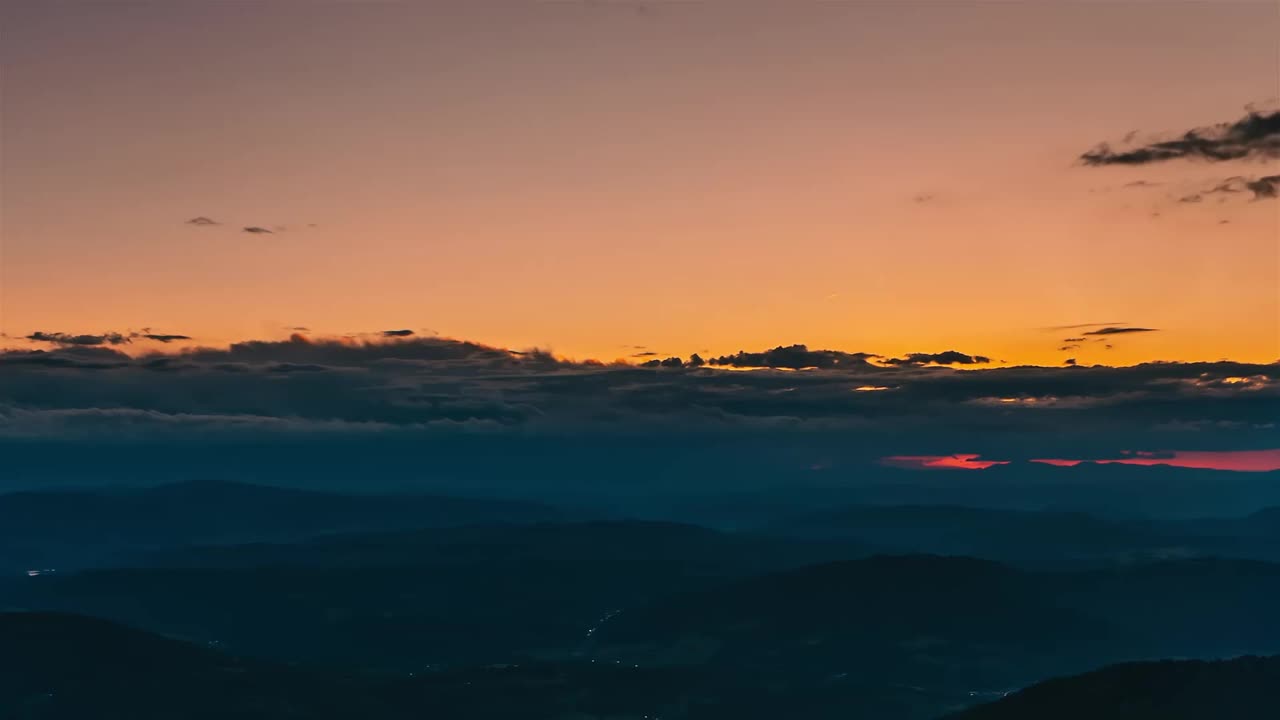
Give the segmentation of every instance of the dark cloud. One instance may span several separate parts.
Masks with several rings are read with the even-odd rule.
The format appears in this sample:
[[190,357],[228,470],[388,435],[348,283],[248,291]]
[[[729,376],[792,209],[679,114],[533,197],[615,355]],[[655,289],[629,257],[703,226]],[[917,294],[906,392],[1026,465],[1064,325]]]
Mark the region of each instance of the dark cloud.
[[381,336],[389,338],[398,337],[407,337],[412,336],[416,333],[410,329],[397,329],[393,330],[385,330],[381,332]]
[[[446,483],[477,489],[487,482],[524,486],[532,483],[628,486],[641,495],[670,472],[671,482],[738,482],[750,477],[775,486],[804,479],[817,458],[847,468],[888,455],[919,456],[970,452],[993,458],[1106,457],[1130,448],[1235,449],[1280,447],[1274,411],[1280,401],[1280,364],[1208,363],[1150,363],[1138,366],[974,367],[962,372],[933,363],[873,365],[870,354],[788,348],[741,355],[759,371],[731,365],[700,367],[692,356],[658,369],[568,361],[538,349],[518,352],[440,337],[313,339],[298,335],[284,341],[246,341],[222,348],[157,349],[132,358],[111,345],[64,345],[0,353],[0,454],[7,458],[3,482],[15,482],[14,453],[23,452],[41,480],[50,477],[50,458],[68,464],[68,480],[113,476],[132,482],[147,474],[253,477],[293,482]],[[780,372],[774,367],[812,367],[824,362],[822,372]]]
[[1140,327],[1126,327],[1108,326],[1096,330],[1085,332],[1084,335],[1091,336],[1099,336],[1153,332],[1157,332],[1159,329]]
[[645,351],[632,354],[631,357],[635,358],[650,357],[656,357],[659,353],[651,351]]
[[221,223],[205,216],[198,216],[185,221],[185,224],[199,226],[213,226],[220,225]]
[[1246,188],[1254,193],[1254,200],[1267,199],[1274,199],[1280,196],[1280,175],[1272,175],[1257,178],[1246,182]]
[[900,358],[888,358],[882,361],[884,364],[898,366],[920,366],[932,364],[939,365],[962,365],[985,364],[992,362],[989,357],[977,355],[970,355],[952,350],[936,353],[912,353]]
[[1251,193],[1254,201],[1270,199],[1276,199],[1280,194],[1280,175],[1273,175],[1254,178],[1242,176],[1235,176],[1227,178],[1211,188],[1181,198],[1179,202],[1199,202],[1204,196],[1217,194],[1230,195],[1245,193]]
[[242,228],[242,232],[254,234],[273,234],[273,231],[263,227],[257,226],[246,226]]
[[60,332],[52,332],[36,331],[24,337],[28,340],[67,346],[85,346],[118,345],[131,343],[132,336],[114,332],[97,335],[91,334],[72,334]]
[[655,359],[647,361],[641,364],[641,367],[652,368],[681,368],[685,366],[684,361],[678,357],[669,357],[665,359]]
[[797,370],[810,368],[821,369],[871,367],[867,360],[879,356],[867,353],[852,353],[830,350],[810,350],[803,344],[789,346],[779,346],[769,350],[751,353],[740,351],[736,354],[717,357],[707,361],[710,365],[746,368],[773,368]]
[[1073,343],[1082,342],[1087,339],[1083,337],[1068,337],[1063,340],[1064,343]]
[[167,343],[184,340],[192,340],[189,335],[156,333],[145,327],[141,332],[130,331],[126,333],[112,332],[97,334],[79,334],[37,331],[25,336],[24,339],[35,342],[43,342],[61,346],[80,346],[85,347],[129,344],[138,339]]
[[1179,137],[1118,151],[1104,143],[1081,155],[1080,159],[1085,165],[1094,166],[1117,165],[1142,165],[1176,159],[1198,159],[1215,162],[1253,157],[1268,158],[1280,157],[1280,112],[1265,113],[1251,112],[1238,121],[1188,131]]
[[1064,361],[1064,365],[1071,366],[1077,366],[1077,360],[1074,358],[1069,358]]

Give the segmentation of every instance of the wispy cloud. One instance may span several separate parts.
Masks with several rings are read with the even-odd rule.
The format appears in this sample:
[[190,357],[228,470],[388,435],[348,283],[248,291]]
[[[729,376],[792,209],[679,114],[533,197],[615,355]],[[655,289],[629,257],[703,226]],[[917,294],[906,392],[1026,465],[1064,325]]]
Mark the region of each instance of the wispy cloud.
[[1108,326],[1096,330],[1085,332],[1084,335],[1091,336],[1101,336],[1139,333],[1158,332],[1157,328],[1133,327],[1126,327]]
[[1089,166],[1126,165],[1131,166],[1144,165],[1178,159],[1197,159],[1213,162],[1242,159],[1250,157],[1267,158],[1280,157],[1280,112],[1263,113],[1251,112],[1238,121],[1189,130],[1177,137],[1119,150],[1104,142],[1080,156],[1080,162]]

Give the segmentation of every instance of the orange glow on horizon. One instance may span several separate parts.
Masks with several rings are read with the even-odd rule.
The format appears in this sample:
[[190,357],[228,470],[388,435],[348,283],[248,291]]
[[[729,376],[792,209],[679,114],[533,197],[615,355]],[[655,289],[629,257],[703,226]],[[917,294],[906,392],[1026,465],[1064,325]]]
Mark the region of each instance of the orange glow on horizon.
[[1111,459],[1081,460],[1056,458],[1034,459],[1033,462],[1061,467],[1073,467],[1088,462],[1100,464],[1121,464],[1143,466],[1167,466],[1198,469],[1207,469],[1246,472],[1266,472],[1280,470],[1280,449],[1221,451],[1176,451],[1168,453],[1136,453],[1131,456]]
[[897,467],[921,469],[950,469],[981,470],[1000,465],[1007,465],[1012,461],[982,460],[980,454],[968,453],[939,456],[889,456],[881,459],[882,464]]

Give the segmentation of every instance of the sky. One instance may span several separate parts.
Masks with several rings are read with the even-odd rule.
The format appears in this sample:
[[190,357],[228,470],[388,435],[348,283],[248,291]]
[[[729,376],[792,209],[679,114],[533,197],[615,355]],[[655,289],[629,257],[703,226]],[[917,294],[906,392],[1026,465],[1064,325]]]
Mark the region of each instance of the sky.
[[[1133,364],[1152,360],[1273,362],[1280,357],[1280,204],[1238,184],[1278,173],[1274,144],[1229,161],[1192,156],[1140,163],[1082,161],[1095,146],[1141,147],[1276,109],[1280,93],[1280,8],[1274,2],[906,2],[902,3],[604,2],[393,3],[371,2],[5,2],[3,6],[3,155],[0,159],[0,327],[10,348],[53,348],[35,336],[131,334],[130,354],[292,335],[343,336],[397,329],[600,360],[754,352],[793,344],[894,357],[951,350],[1010,364]],[[1107,327],[1150,330],[1086,337]],[[1237,175],[1237,192],[1210,192]],[[162,344],[143,335],[185,336]]]
[[[1001,478],[1027,478],[1027,493],[1071,477],[1064,495],[1035,503],[1069,502],[1079,483],[1122,473],[1153,473],[1173,484],[1159,493],[1139,481],[1135,501],[1196,503],[1175,484],[1191,477],[1234,511],[1269,498],[1280,458],[1280,6],[1273,2],[440,2],[0,2],[0,463],[1,487],[218,477],[350,487],[698,489],[981,475],[996,498],[1013,492]],[[975,488],[938,481],[931,494]]]

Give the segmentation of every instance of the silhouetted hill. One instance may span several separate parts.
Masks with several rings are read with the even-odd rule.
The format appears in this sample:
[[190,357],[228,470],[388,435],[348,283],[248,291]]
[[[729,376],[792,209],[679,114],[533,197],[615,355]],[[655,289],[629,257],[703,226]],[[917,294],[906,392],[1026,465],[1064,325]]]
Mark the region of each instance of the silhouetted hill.
[[1095,720],[1273,720],[1280,715],[1280,657],[1242,657],[1225,661],[1168,661],[1121,664],[1076,676],[1042,682],[990,704],[979,706],[948,717],[952,720],[1079,720],[1086,717]]
[[201,640],[217,640],[239,652],[285,659],[415,668],[429,664],[509,661],[526,655],[561,656],[577,648],[603,616],[671,593],[688,591],[747,576],[857,554],[849,544],[816,543],[723,533],[686,525],[649,522],[592,522],[519,526],[472,527],[331,536],[298,543],[195,548],[161,557],[166,566],[92,571],[15,579],[0,586],[0,607],[70,611],[103,616],[153,630]]
[[119,490],[27,492],[0,495],[0,571],[47,567],[61,568],[133,561],[140,551],[194,544],[229,543],[268,540],[286,541],[328,533],[543,521],[563,517],[560,512],[538,504],[498,500],[416,495],[343,495],[228,482],[208,481]]
[[1042,568],[1093,565],[1209,554],[1217,547],[1205,538],[1178,531],[1164,524],[1138,520],[1101,519],[1081,512],[1007,510],[944,505],[909,505],[905,506],[858,506],[805,514],[770,526],[771,531],[794,537],[855,540],[891,553],[936,553],[989,558],[1024,566]]
[[1280,590],[1280,566],[1240,561],[1210,560],[1161,563],[1087,572],[1030,573],[989,562],[955,557],[909,556],[847,561],[777,573],[660,601],[610,618],[593,636],[599,658],[686,664],[767,675],[847,676],[915,686],[990,691],[1019,686],[1040,678],[1123,660],[1165,656],[1219,655],[1280,650],[1280,617],[1270,609]]
[[399,675],[314,670],[239,659],[217,652],[90,618],[57,614],[0,613],[0,717],[15,720],[268,720],[284,718],[315,720],[456,718],[460,720],[603,718],[655,717],[681,703],[688,683],[684,676],[671,672],[586,664],[535,665]]

